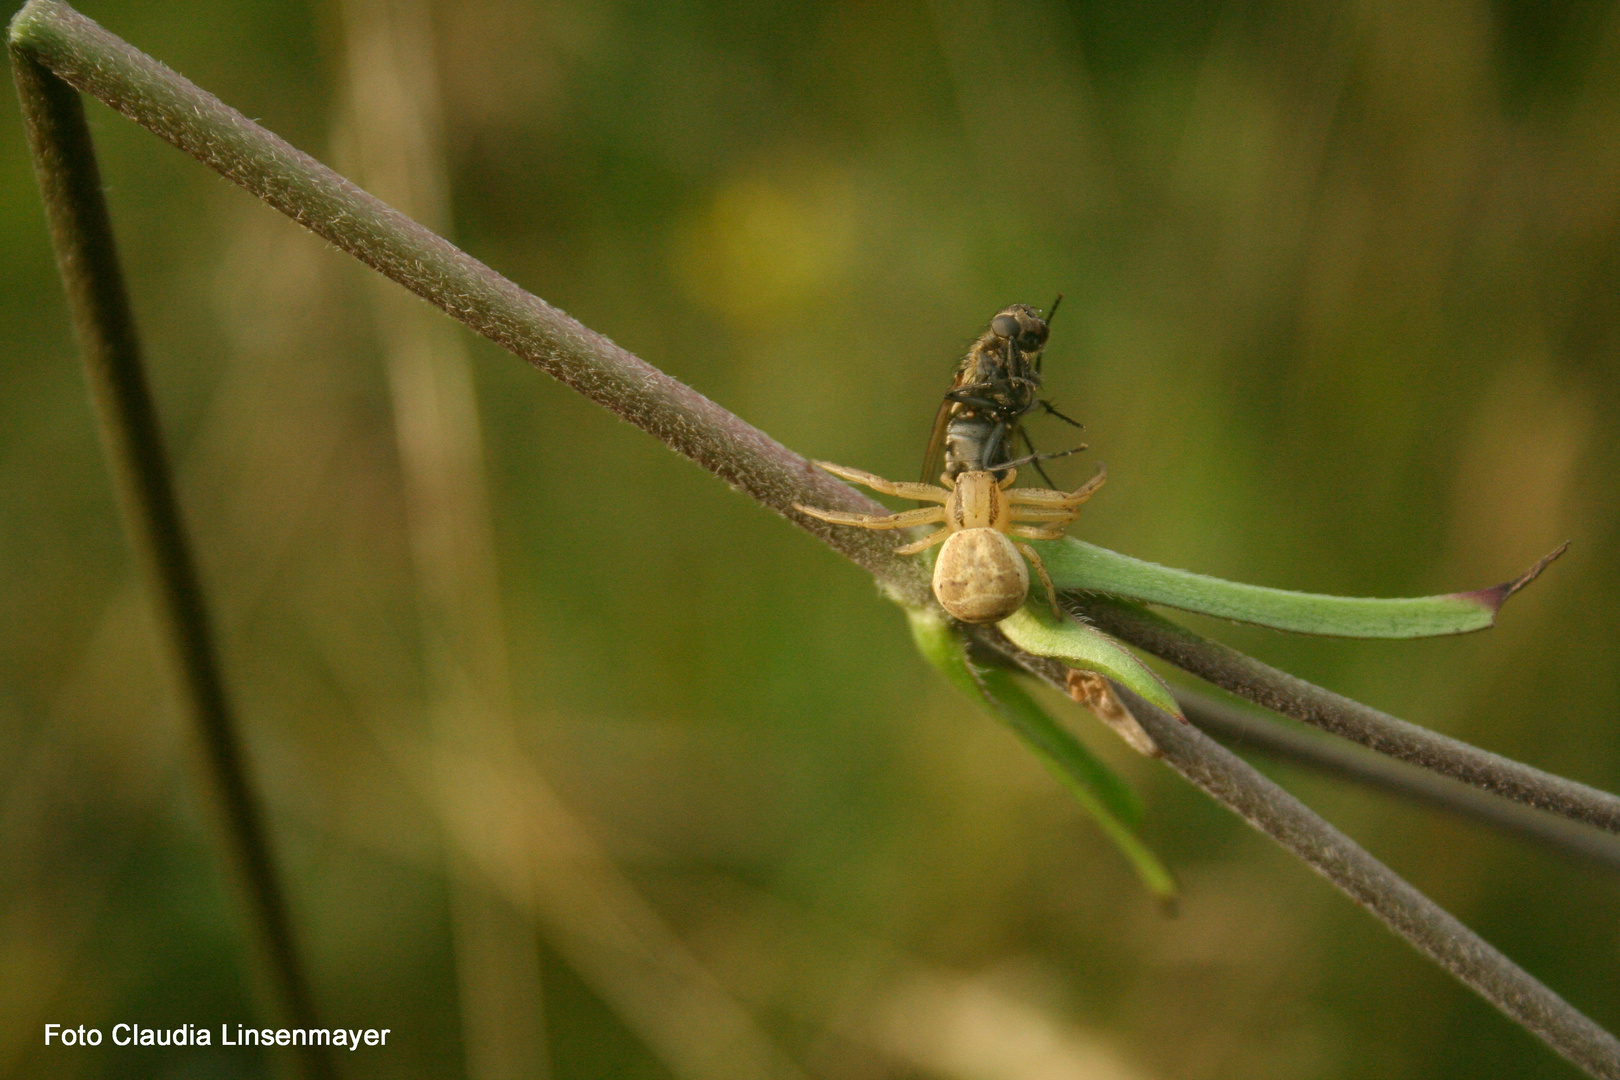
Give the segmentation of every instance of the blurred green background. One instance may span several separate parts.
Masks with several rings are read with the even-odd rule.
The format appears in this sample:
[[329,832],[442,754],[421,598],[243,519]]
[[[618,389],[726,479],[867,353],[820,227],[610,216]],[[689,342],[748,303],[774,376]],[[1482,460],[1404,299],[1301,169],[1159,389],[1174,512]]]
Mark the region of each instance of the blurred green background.
[[[498,270],[805,454],[910,479],[955,360],[997,307],[1066,295],[1046,358],[1050,397],[1086,424],[1091,453],[1053,467],[1072,486],[1103,460],[1111,480],[1071,532],[1134,555],[1243,581],[1355,595],[1417,595],[1500,582],[1566,538],[1571,551],[1481,636],[1417,643],[1342,643],[1199,623],[1238,648],[1411,720],[1602,788],[1620,789],[1620,6],[1589,2],[1389,0],[1343,3],[744,2],[85,3],[79,9],[326,162],[420,188],[416,211]],[[394,413],[402,333],[427,308],[378,293],[361,267],[103,107],[87,107],[226,661],[322,1012],[333,1025],[393,1028],[389,1049],[343,1055],[343,1076],[704,1077],[686,1040],[723,1014],[816,1078],[1570,1077],[1572,1069],[1237,820],[1085,718],[1077,730],[1147,796],[1147,836],[1185,883],[1180,917],[1167,918],[1043,767],[926,669],[864,574],[625,424],[469,334],[424,331],[472,354],[500,603],[511,689],[477,739],[461,738],[434,605],[410,522],[427,520]],[[260,1076],[273,1064],[247,1051],[46,1050],[42,1025],[257,1023],[254,985],[105,475],[13,103],[0,121],[0,1075],[24,1077]],[[1617,877],[1439,813],[1263,761],[1265,769],[1602,1024],[1620,1026]],[[375,163],[393,104],[423,115],[418,173]],[[638,940],[673,983],[620,961]],[[754,1075],[720,1054],[713,1076]]]

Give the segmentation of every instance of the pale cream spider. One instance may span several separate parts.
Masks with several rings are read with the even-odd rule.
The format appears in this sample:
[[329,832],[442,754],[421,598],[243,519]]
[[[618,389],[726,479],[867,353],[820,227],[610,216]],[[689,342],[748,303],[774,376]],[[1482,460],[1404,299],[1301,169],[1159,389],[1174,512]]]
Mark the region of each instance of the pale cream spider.
[[818,460],[815,465],[834,475],[888,495],[944,504],[883,516],[820,510],[794,503],[796,510],[827,522],[881,530],[939,523],[944,527],[923,539],[896,547],[897,554],[917,554],[943,541],[933,572],[933,590],[941,606],[960,622],[978,624],[1001,621],[1017,611],[1025,602],[1030,582],[1020,551],[1037,570],[1055,614],[1058,610],[1055,589],[1036,550],[1009,537],[1046,540],[1061,538],[1065,526],[1078,516],[1080,506],[1103,484],[1106,474],[1102,468],[1074,493],[1034,488],[1009,490],[1017,471],[1011,469],[999,483],[990,471],[964,471],[955,477],[941,476],[944,487],[920,483],[890,481],[870,473]]

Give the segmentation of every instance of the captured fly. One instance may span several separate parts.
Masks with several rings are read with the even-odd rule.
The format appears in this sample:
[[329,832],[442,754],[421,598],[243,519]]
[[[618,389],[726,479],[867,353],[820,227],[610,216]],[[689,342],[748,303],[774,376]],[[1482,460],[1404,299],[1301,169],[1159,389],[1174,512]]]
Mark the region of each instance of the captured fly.
[[[999,478],[1009,469],[1031,462],[1048,484],[1053,483],[1040,466],[1040,460],[1076,452],[1083,447],[1055,454],[1038,454],[1021,426],[1024,416],[1037,406],[1075,427],[1081,426],[1040,397],[1041,357],[1049,334],[1049,322],[1061,299],[1060,295],[1043,318],[1038,309],[1017,303],[998,312],[961,361],[937,414],[924,465],[922,481],[932,484],[944,476],[953,479],[964,471],[990,471]],[[1016,458],[1016,440],[1021,440],[1027,454]]]
[[[974,625],[1001,621],[1023,607],[1030,589],[1027,563],[1038,573],[1054,615],[1060,614],[1055,589],[1038,552],[1022,540],[1055,540],[1105,480],[1103,470],[1074,492],[1035,488],[1013,489],[1018,467],[1030,462],[1046,479],[1039,460],[1071,453],[1037,454],[1021,426],[1024,416],[1037,406],[1077,427],[1039,396],[1041,358],[1056,300],[1044,318],[1035,308],[1016,303],[998,312],[962,360],[936,418],[921,483],[894,482],[863,471],[826,462],[814,463],[829,473],[885,494],[919,500],[921,508],[885,516],[822,510],[795,503],[796,511],[829,523],[881,530],[936,524],[941,528],[926,537],[897,546],[896,553],[912,556],[941,544],[934,566],[933,591],[942,608],[956,620]],[[1028,454],[1014,458],[1016,439],[1022,440]]]

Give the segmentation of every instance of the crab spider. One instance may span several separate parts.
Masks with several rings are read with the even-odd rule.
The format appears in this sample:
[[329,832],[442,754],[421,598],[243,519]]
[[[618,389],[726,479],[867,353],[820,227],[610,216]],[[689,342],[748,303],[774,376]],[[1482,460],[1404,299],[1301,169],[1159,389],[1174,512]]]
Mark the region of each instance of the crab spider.
[[933,590],[942,607],[960,622],[977,624],[997,622],[1018,611],[1028,595],[1029,577],[1020,553],[1035,567],[1055,613],[1057,609],[1056,593],[1038,553],[1027,544],[1010,538],[1049,540],[1061,537],[1066,526],[1078,516],[1080,506],[1103,484],[1106,474],[1102,468],[1074,493],[1034,488],[1009,490],[1017,471],[1011,469],[999,483],[990,471],[964,471],[955,477],[941,476],[944,487],[922,483],[890,481],[870,473],[818,460],[816,466],[838,477],[893,496],[943,504],[884,516],[819,510],[795,503],[796,510],[826,522],[881,530],[939,523],[942,527],[925,538],[896,547],[897,554],[914,555],[943,542],[933,573]]

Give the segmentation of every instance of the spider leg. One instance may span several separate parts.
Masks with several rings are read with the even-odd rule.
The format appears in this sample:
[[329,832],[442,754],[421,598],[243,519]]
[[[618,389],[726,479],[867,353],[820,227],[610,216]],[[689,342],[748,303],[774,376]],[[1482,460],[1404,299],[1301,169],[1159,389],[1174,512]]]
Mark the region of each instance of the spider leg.
[[901,555],[911,555],[919,553],[947,538],[953,531],[948,527],[939,530],[920,540],[896,547],[895,552]]
[[914,482],[898,482],[888,480],[871,473],[823,461],[815,461],[816,466],[835,476],[865,486],[881,493],[917,500],[944,503],[949,496],[949,492],[933,485]]
[[1078,518],[1078,508],[1061,506],[1045,507],[1033,507],[1023,506],[1011,508],[1008,517],[1012,522],[1035,523],[1047,522],[1065,524]]
[[944,520],[944,507],[940,506],[917,509],[885,516],[821,510],[795,503],[794,509],[817,519],[836,524],[849,525],[878,530],[900,529],[918,525],[938,523]]
[[1071,493],[1072,497],[1082,502],[1090,498],[1106,481],[1107,474],[1105,466],[1099,463],[1096,473],[1079,488]]
[[1062,539],[1065,534],[1062,526],[1055,526],[1043,529],[1028,525],[1013,526],[1006,530],[1009,535],[1028,539],[1049,540]]
[[1038,488],[1025,488],[1008,492],[1008,503],[1015,507],[1048,508],[1069,506],[1075,503],[1074,495],[1068,492]]
[[1089,499],[1106,481],[1106,468],[1099,466],[1097,473],[1079,488],[1072,492],[1064,492],[1047,489],[1022,489],[1008,493],[1008,502],[1013,505],[1049,506],[1058,505],[1077,507]]
[[1053,614],[1061,618],[1056,592],[1048,573],[1038,553],[1027,544],[1015,542],[1016,546],[1032,565],[1036,571],[1045,589]]
[[1053,511],[1067,511],[1071,518],[1078,515],[1079,508],[1088,500],[1084,497],[1076,498],[1068,493],[1054,492],[1043,489],[1022,489],[1018,492],[1010,492],[1009,495],[1030,492],[1036,495],[1048,495],[1056,497],[1046,499],[1034,498],[1008,499],[1009,511],[1016,520],[1042,520],[1043,516]]

